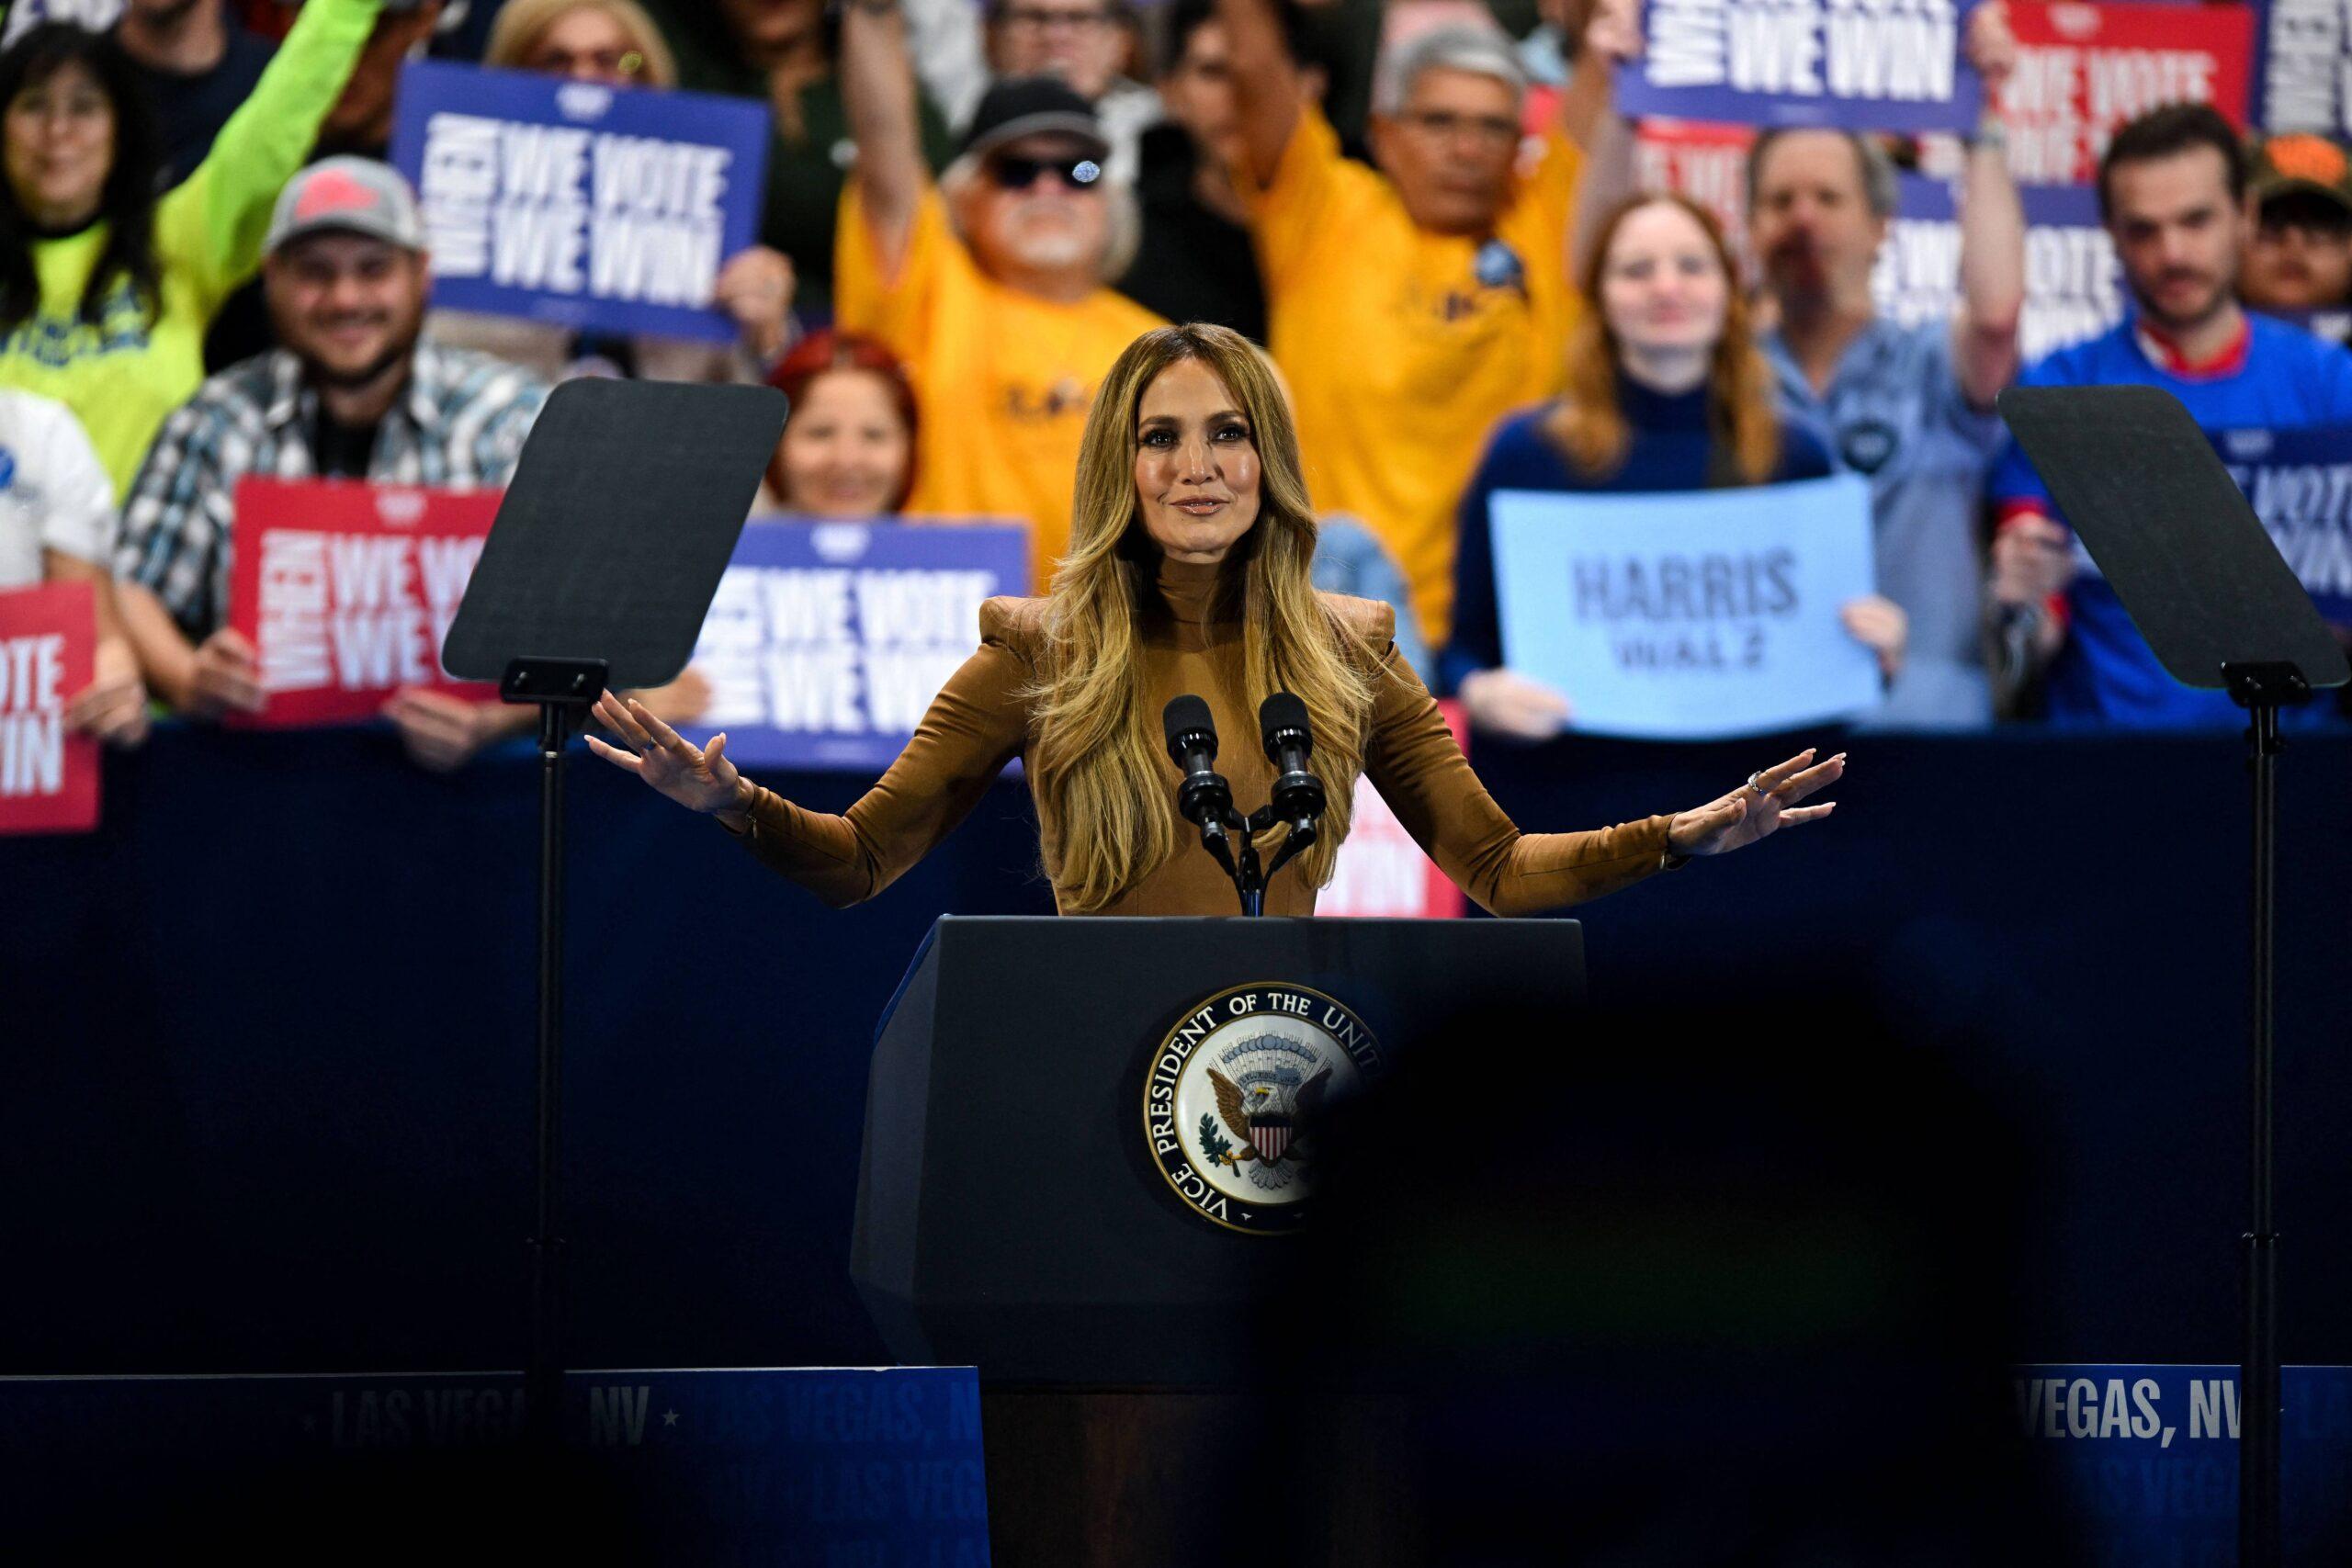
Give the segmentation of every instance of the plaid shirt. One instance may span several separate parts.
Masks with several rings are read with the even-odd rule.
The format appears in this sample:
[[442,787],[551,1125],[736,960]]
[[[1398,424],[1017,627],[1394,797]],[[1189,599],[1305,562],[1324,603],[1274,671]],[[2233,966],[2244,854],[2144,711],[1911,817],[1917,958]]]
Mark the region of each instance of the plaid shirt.
[[[125,506],[116,560],[118,576],[153,591],[191,641],[199,641],[226,622],[230,590],[234,490],[247,474],[291,479],[314,479],[313,447],[319,422],[318,395],[303,385],[300,360],[281,348],[249,359],[205,381],[194,398],[171,413],[148,454]],[[408,387],[379,425],[368,475],[369,483],[458,489],[504,486],[508,482],[548,389],[526,372],[498,359],[419,341]]]

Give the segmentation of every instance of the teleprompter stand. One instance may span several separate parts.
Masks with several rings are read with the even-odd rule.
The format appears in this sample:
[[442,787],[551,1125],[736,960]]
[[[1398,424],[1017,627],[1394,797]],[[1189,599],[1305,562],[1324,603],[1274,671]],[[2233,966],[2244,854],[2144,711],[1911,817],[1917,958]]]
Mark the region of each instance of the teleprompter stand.
[[2168,392],[2146,386],[2009,389],[1997,406],[2064,513],[2168,673],[2189,687],[2223,689],[2251,715],[2247,735],[2253,795],[2250,1104],[2250,1228],[2243,1237],[2245,1314],[2240,1392],[2240,1568],[2273,1568],[2280,1562],[2280,1383],[2276,1298],[2278,1241],[2274,1212],[2274,912],[2276,858],[2276,778],[2280,708],[2352,679],[2344,653],[2187,410]]
[[461,678],[498,681],[503,700],[539,707],[540,833],[535,1213],[530,1247],[532,1310],[525,1412],[533,1442],[552,1449],[560,1430],[563,1278],[558,1201],[560,1147],[563,896],[563,750],[605,689],[659,686],[684,670],[781,430],[786,400],[769,389],[578,379],[557,388],[537,418],[444,646],[444,667]]

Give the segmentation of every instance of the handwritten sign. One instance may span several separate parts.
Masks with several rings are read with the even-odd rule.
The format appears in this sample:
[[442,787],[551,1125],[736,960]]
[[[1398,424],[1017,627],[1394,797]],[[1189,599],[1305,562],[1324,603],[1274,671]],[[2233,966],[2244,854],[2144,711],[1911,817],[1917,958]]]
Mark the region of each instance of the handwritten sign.
[[[2095,190],[2086,186],[2028,186],[2019,190],[2026,217],[2027,297],[2020,333],[2022,353],[2028,361],[2108,330],[2124,312],[2125,296],[2113,245],[2099,219]],[[1905,175],[1901,182],[1900,204],[1872,276],[1873,294],[1882,315],[1906,325],[1951,318],[1960,309],[1960,222],[1952,187],[1939,180]]]
[[432,260],[436,306],[530,318],[570,327],[733,342],[737,330],[727,313],[712,306],[714,279],[726,259],[752,243],[763,187],[769,116],[763,106],[710,96],[609,86],[424,60],[406,66],[401,78],[392,160],[418,188]]
[[1652,0],[1645,8],[1645,56],[1624,66],[1618,83],[1618,107],[1630,117],[1657,115],[1739,124],[1831,126],[1883,130],[1962,130],[1975,124],[1983,96],[1977,76],[1960,58],[1966,6],[1957,0]]
[[2069,184],[2091,181],[2108,141],[2118,127],[2153,109],[2174,103],[2210,103],[2235,125],[2245,126],[2253,21],[2244,6],[2034,4],[2020,0],[2008,8],[2019,56],[2001,96],[2012,172],[2021,184]]
[[719,729],[729,733],[728,754],[745,765],[879,772],[896,759],[944,682],[978,647],[978,611],[985,598],[1026,592],[1029,570],[1025,527],[753,519],[745,527],[707,615],[692,661],[714,684],[712,704],[690,734],[699,744]]
[[1514,670],[1566,692],[1575,708],[1575,728],[1593,733],[1642,739],[1700,739],[1763,733],[1852,717],[1881,700],[1876,659],[1841,627],[1839,606],[1874,592],[1868,482],[1855,475],[1781,485],[1657,495],[1498,491],[1492,504],[1506,660]]
[[99,814],[99,744],[95,739],[66,730],[65,707],[93,680],[96,633],[94,592],[88,582],[68,581],[0,592],[0,834],[89,830],[97,825]]
[[484,700],[495,696],[493,686],[457,681],[440,667],[439,652],[497,511],[501,491],[458,492],[384,487],[342,480],[291,481],[247,477],[236,488],[230,623],[256,647],[266,705],[261,714],[238,721],[263,728],[357,723],[375,717],[386,701],[401,687],[424,687]]

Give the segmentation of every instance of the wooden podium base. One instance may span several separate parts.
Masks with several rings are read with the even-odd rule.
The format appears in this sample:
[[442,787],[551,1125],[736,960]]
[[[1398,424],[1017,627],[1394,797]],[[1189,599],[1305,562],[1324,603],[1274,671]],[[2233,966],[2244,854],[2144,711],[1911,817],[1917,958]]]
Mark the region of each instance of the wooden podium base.
[[[1360,1401],[1304,1419],[1283,1419],[1258,1397],[1214,1391],[1015,1389],[983,1390],[982,1414],[992,1561],[1001,1568],[1185,1568],[1266,1554],[1270,1532],[1288,1549],[1272,1554],[1287,1567],[1324,1563],[1359,1568],[1404,1568],[1425,1558],[1419,1493],[1403,1475],[1403,1411]],[[1299,1452],[1311,1431],[1316,1451]]]

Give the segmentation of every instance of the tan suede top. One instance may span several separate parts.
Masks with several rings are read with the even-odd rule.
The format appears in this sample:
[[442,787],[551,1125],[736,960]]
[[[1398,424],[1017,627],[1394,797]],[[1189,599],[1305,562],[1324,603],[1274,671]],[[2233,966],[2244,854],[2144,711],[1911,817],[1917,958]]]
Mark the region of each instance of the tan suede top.
[[[1035,680],[1034,657],[1043,639],[1045,600],[992,599],[980,611],[981,647],[943,687],[906,749],[873,789],[840,816],[808,812],[765,789],[758,790],[743,841],[763,862],[838,908],[875,897],[959,824],[1011,759],[1028,756],[1028,712],[1018,694]],[[1407,829],[1466,895],[1497,915],[1521,915],[1576,903],[1634,884],[1663,866],[1669,818],[1662,815],[1591,832],[1521,834],[1479,784],[1429,693],[1393,647],[1394,611],[1384,604],[1325,594],[1325,603],[1381,652],[1364,771]],[[1243,686],[1243,625],[1216,567],[1163,561],[1144,628],[1147,700],[1154,716],[1177,694],[1197,694],[1210,704],[1221,745],[1216,763],[1244,812],[1265,801],[1276,772],[1260,746],[1258,724]],[[1233,915],[1239,909],[1232,885],[1188,823],[1178,822],[1179,852],[1098,913],[1123,915]],[[1268,915],[1311,915],[1316,896],[1292,865],[1274,875],[1264,904]],[[1042,858],[1050,878],[1066,823],[1040,820]],[[1354,788],[1355,779],[1317,772],[1333,795]],[[1180,773],[1168,763],[1166,807],[1174,816]]]

